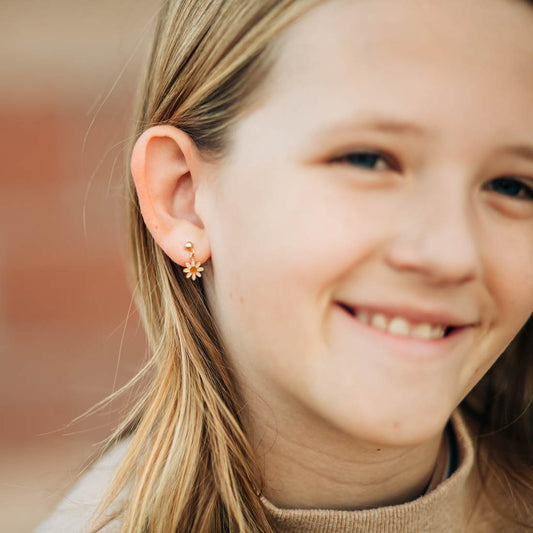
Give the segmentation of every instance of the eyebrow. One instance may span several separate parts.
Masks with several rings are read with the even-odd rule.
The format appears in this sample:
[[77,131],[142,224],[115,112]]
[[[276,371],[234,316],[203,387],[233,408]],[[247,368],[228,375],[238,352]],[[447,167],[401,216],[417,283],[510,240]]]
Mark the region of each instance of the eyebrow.
[[533,162],[533,145],[519,144],[521,145],[507,145],[502,147],[498,150],[501,154],[505,154],[512,155],[527,159]]
[[319,142],[324,138],[327,138],[340,132],[352,132],[355,130],[363,129],[380,133],[384,133],[400,135],[408,135],[416,137],[430,136],[434,136],[434,132],[422,126],[407,120],[399,119],[392,119],[378,115],[363,115],[332,123],[325,128],[320,130],[313,136],[313,140]]
[[[349,131],[359,128],[364,128],[368,130],[385,133],[396,134],[409,135],[417,137],[430,137],[435,135],[434,131],[418,124],[402,119],[392,119],[380,116],[367,115],[353,120],[343,121],[334,124],[325,131],[321,131],[319,136],[328,135],[336,131],[342,130]],[[501,154],[520,157],[528,160],[533,161],[533,145],[522,144],[500,146],[497,151]]]
[[361,120],[350,124],[341,125],[341,127],[351,126],[352,127],[364,127],[378,131],[387,133],[404,134],[409,134],[417,136],[427,135],[431,134],[431,131],[417,124],[404,120],[394,120],[377,117],[374,118],[370,117],[365,117]]

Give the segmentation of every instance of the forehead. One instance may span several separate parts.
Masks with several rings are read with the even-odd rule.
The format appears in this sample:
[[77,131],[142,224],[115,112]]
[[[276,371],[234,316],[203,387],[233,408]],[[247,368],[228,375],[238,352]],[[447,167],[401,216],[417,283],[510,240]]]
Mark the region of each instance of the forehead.
[[477,70],[488,69],[499,74],[508,65],[511,56],[531,72],[533,47],[533,4],[520,0],[333,0],[322,4],[310,11],[284,33],[283,51],[276,69],[281,77],[291,77],[297,64],[299,79],[306,72],[313,73],[308,68],[322,59],[334,69],[345,68],[356,69],[362,73],[371,70],[374,75],[381,69],[377,61],[382,61],[386,64],[411,57],[429,66],[437,62],[451,61]]
[[285,124],[293,117],[302,128],[316,126],[322,120],[345,119],[348,114],[357,114],[361,108],[378,106],[384,114],[398,113],[430,123],[454,115],[458,121],[477,120],[477,126],[504,127],[495,123],[495,114],[509,123],[511,117],[523,117],[517,127],[528,128],[525,113],[533,120],[533,7],[520,0],[332,0],[318,6],[303,16],[284,33],[278,47],[278,57],[269,79],[265,110],[272,120],[282,118]]

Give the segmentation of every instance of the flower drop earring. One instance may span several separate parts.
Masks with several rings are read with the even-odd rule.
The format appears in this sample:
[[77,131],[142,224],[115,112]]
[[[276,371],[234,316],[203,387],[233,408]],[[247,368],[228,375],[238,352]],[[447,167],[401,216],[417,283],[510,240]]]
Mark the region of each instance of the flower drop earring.
[[186,267],[182,269],[185,274],[186,272],[186,278],[191,278],[194,282],[198,276],[199,279],[201,277],[201,273],[204,269],[199,262],[196,262],[194,255],[194,247],[193,243],[189,241],[185,243],[184,248],[190,252],[190,262],[186,262]]

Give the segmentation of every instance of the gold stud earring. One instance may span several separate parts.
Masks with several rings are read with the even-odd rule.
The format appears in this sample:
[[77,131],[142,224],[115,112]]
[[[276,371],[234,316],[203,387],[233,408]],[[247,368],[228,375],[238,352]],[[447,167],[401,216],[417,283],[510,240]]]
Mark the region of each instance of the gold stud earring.
[[186,273],[186,278],[191,278],[194,282],[198,276],[199,279],[201,277],[201,273],[204,269],[199,262],[196,262],[194,255],[194,247],[193,243],[189,241],[189,242],[185,243],[184,248],[190,252],[190,262],[186,262],[186,268],[183,268],[183,272]]

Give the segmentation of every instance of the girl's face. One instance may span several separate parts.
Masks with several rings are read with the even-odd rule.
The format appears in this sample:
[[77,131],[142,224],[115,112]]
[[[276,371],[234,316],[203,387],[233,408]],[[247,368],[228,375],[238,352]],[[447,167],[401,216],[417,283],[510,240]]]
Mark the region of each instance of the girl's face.
[[202,217],[211,244],[212,268],[206,278],[208,297],[244,396],[255,417],[269,411],[299,427],[337,430],[368,443],[418,443],[439,433],[453,410],[490,367],[533,313],[533,9],[524,3],[499,0],[470,1],[361,0],[327,2],[306,15],[286,32],[263,100],[238,123],[228,157],[215,168],[215,180],[202,191]]

